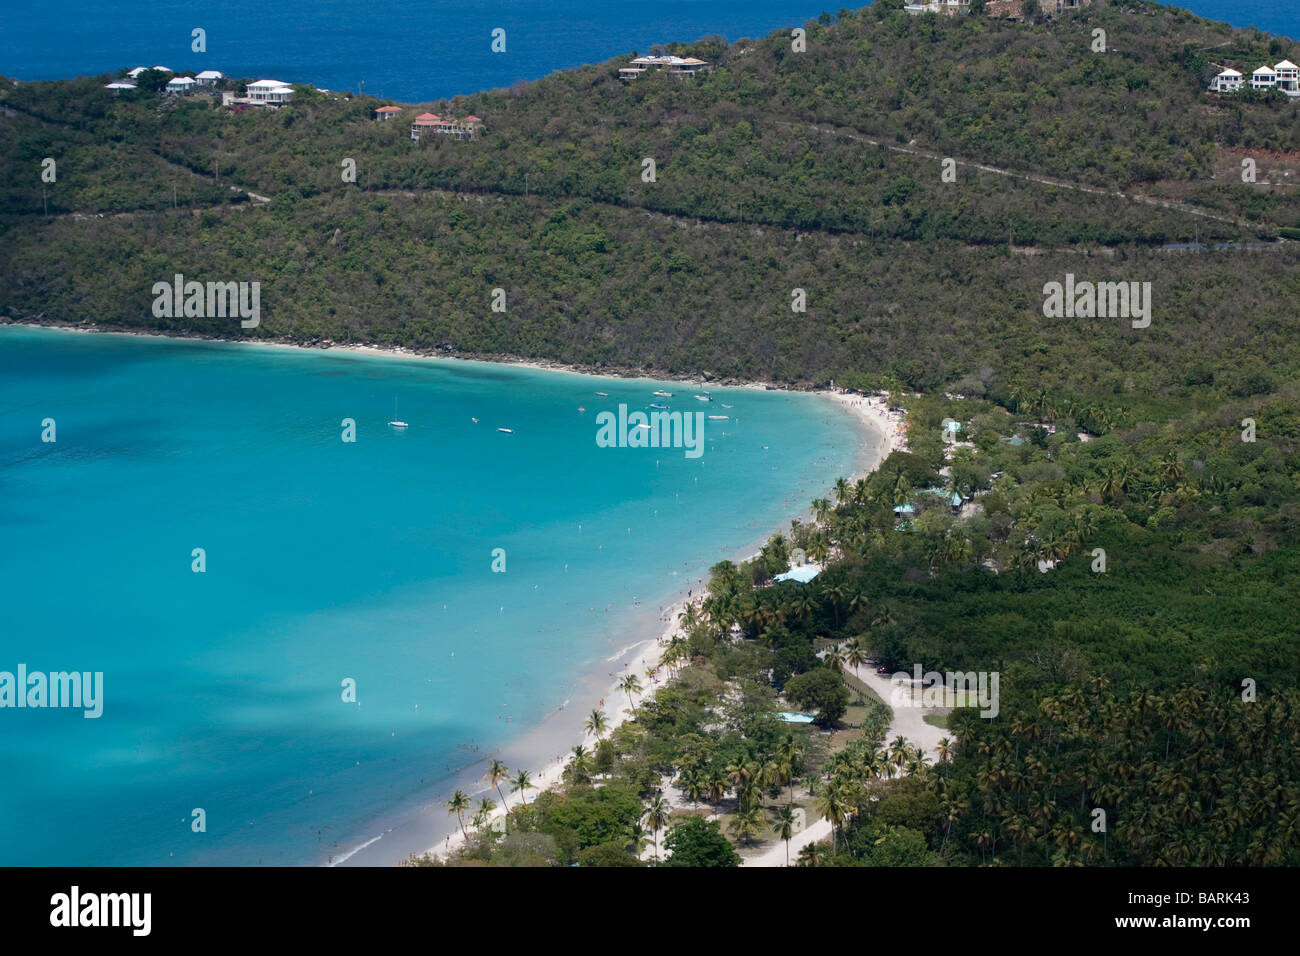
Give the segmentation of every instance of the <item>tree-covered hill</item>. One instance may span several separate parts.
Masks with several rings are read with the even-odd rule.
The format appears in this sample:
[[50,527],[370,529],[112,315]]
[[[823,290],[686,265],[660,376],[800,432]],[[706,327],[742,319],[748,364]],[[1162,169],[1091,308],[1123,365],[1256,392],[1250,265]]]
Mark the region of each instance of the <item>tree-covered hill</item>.
[[[155,318],[149,310],[152,284],[179,272],[198,280],[258,279],[263,285],[263,323],[253,334],[302,341],[366,341],[472,354],[509,354],[584,364],[807,383],[894,380],[924,388],[960,381],[995,391],[1016,377],[1043,377],[1117,407],[1208,400],[1266,388],[1290,369],[1297,296],[1296,244],[1259,241],[1300,224],[1296,190],[1227,178],[1224,165],[1254,150],[1266,179],[1296,157],[1299,104],[1255,96],[1219,97],[1203,91],[1216,62],[1300,55],[1292,41],[1214,24],[1156,3],[1104,3],[1033,26],[974,16],[908,16],[894,0],[806,23],[807,52],[793,52],[789,30],[762,39],[673,45],[714,65],[689,80],[653,73],[626,84],[615,75],[625,58],[427,107],[436,112],[484,116],[487,131],[470,141],[410,142],[411,107],[394,123],[371,120],[376,100],[301,89],[296,104],[279,111],[226,112],[212,98],[107,93],[101,78],[0,88],[9,135],[0,140],[0,251],[8,265],[0,311],[11,316],[239,335],[219,320]],[[1152,283],[1153,326],[1139,332],[1122,321],[1044,317],[1042,287],[1071,273],[1087,280]],[[1242,241],[1249,247],[1171,253],[1164,243]],[[507,311],[490,311],[491,289],[507,290]],[[57,181],[40,181],[43,158],[58,160]],[[806,291],[808,312],[790,311],[795,288]],[[1092,51],[1094,29],[1106,30],[1107,53]],[[339,174],[345,160],[356,161],[355,183]],[[641,178],[647,156],[657,164],[653,183]],[[955,182],[943,177],[943,159],[954,158]]]

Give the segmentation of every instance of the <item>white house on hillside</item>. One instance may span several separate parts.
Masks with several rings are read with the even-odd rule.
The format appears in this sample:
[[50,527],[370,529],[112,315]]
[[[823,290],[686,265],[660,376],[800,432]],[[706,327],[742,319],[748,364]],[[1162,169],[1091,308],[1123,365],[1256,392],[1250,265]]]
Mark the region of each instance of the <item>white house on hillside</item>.
[[182,76],[172,78],[168,83],[165,89],[170,93],[190,93],[197,84],[193,78]]
[[1273,66],[1277,76],[1277,87],[1292,96],[1300,95],[1300,66],[1287,59]]
[[[1287,58],[1271,67],[1265,64],[1251,73],[1249,87],[1254,90],[1279,89],[1291,98],[1300,98],[1300,67]],[[1237,92],[1243,88],[1245,79],[1242,73],[1232,68],[1226,68],[1214,77],[1209,86],[1210,92],[1229,93]]]
[[1211,82],[1210,91],[1223,93],[1240,91],[1243,81],[1243,74],[1235,69],[1227,68],[1217,75]]
[[627,67],[619,69],[618,74],[621,79],[627,80],[636,78],[654,68],[663,68],[672,75],[685,76],[693,75],[707,69],[709,64],[705,61],[694,57],[681,58],[674,55],[654,56],[648,55],[634,58]]
[[206,70],[197,74],[195,78],[196,82],[202,86],[213,86],[224,78],[224,74],[219,71],[211,70]]
[[1265,65],[1254,71],[1251,76],[1251,87],[1254,89],[1263,89],[1275,87],[1277,80],[1277,72],[1270,67]]
[[290,102],[295,94],[288,84],[278,80],[263,79],[247,84],[248,100],[255,105],[278,106]]

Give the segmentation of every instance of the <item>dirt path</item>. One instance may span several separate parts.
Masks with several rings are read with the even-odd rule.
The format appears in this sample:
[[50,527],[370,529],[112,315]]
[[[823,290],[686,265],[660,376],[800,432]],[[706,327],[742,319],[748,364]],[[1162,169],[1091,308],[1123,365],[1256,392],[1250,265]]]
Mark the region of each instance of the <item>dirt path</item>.
[[[902,735],[910,747],[920,747],[931,763],[935,758],[935,749],[940,739],[950,734],[947,730],[924,722],[923,715],[932,711],[917,707],[892,706],[894,716],[889,726],[886,743]],[[784,842],[777,840],[759,848],[751,855],[742,854],[743,866],[758,866],[781,867],[786,865],[786,848]],[[831,835],[830,821],[819,819],[794,836],[790,841],[789,858],[793,863],[801,849],[809,844],[829,839]],[[894,690],[890,675],[877,675],[872,667],[851,668],[846,665],[845,671],[855,676],[878,695],[883,701],[889,704]]]

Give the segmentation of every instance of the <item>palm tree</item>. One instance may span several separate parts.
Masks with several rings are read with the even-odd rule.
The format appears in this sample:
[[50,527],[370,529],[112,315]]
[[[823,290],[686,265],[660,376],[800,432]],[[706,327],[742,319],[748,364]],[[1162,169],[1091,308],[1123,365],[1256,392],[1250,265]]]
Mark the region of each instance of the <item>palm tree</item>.
[[693,804],[693,808],[697,808],[700,798],[704,795],[706,788],[702,772],[696,767],[691,767],[682,770],[678,777],[677,786],[682,792]]
[[833,846],[837,845],[838,833],[852,811],[845,798],[842,787],[830,786],[817,801],[817,809],[820,815],[832,824],[832,838]]
[[806,845],[801,849],[798,855],[798,861],[805,866],[810,867],[815,867],[820,863],[822,852],[822,845],[815,842]]
[[522,769],[517,771],[512,786],[512,793],[518,792],[522,792],[521,799],[521,805],[526,802],[526,792],[534,787],[528,771]]
[[458,789],[450,800],[442,804],[447,807],[449,814],[457,814],[463,835],[467,837],[464,821],[464,815],[471,805],[469,798],[462,791]]
[[952,758],[953,751],[952,740],[948,737],[944,735],[938,742],[934,749],[938,756],[940,762],[945,762]]
[[727,787],[726,777],[714,771],[703,783],[708,801],[714,808],[714,816],[718,814],[718,808],[725,794]]
[[497,791],[503,806],[508,806],[500,787],[500,782],[508,778],[509,768],[498,759],[494,759],[490,762],[487,773],[484,776]]
[[608,727],[608,721],[605,714],[601,711],[597,709],[593,709],[590,716],[584,724],[584,729],[589,733],[593,734],[599,741],[605,731]]
[[746,806],[738,809],[731,822],[731,829],[734,835],[742,839],[748,847],[752,844],[753,837],[761,830],[762,822],[761,808],[755,806]]
[[572,758],[570,765],[575,781],[580,782],[589,779],[590,765],[590,754],[583,745],[579,745],[572,748]]
[[654,835],[654,841],[656,860],[659,856],[657,837],[658,831],[664,827],[668,821],[672,809],[661,794],[656,793],[652,798],[642,818],[651,829]]
[[825,587],[822,592],[824,596],[830,599],[835,613],[835,625],[838,630],[839,624],[840,608],[848,596],[848,591],[843,584],[838,583]]
[[786,843],[786,866],[789,867],[789,842],[793,834],[794,818],[793,806],[788,805],[777,807],[774,811],[775,816],[772,828],[774,833]]
[[797,744],[793,733],[787,733],[785,737],[777,747],[776,756],[784,778],[789,783],[789,803],[792,804],[795,776],[802,754]]
[[496,803],[489,798],[482,798],[479,804],[473,819],[473,823],[476,828],[482,829],[496,809]]
[[630,674],[623,677],[618,684],[619,689],[624,690],[627,695],[629,702],[635,716],[636,713],[636,707],[631,695],[635,693],[639,693],[643,690],[639,680],[634,674]]
[[865,649],[858,638],[854,637],[846,644],[843,659],[844,663],[855,670],[865,664],[867,659],[867,655]]

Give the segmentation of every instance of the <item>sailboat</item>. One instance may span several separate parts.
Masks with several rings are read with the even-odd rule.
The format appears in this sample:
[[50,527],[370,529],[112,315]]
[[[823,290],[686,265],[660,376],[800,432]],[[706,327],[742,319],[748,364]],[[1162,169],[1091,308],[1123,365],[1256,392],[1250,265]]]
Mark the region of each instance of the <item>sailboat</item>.
[[407,428],[409,424],[398,419],[397,414],[397,400],[394,398],[394,419],[386,423],[391,427],[401,429]]

